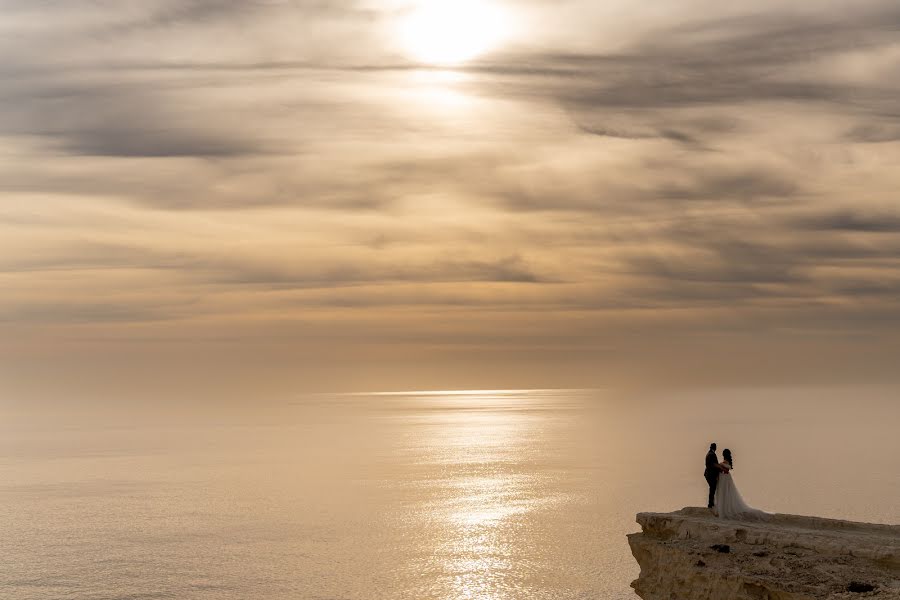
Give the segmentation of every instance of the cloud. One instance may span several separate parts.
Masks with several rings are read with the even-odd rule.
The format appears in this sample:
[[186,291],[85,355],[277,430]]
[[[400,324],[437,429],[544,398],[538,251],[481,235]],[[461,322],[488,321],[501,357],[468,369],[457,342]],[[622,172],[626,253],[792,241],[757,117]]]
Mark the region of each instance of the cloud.
[[662,129],[650,132],[619,130],[609,128],[589,126],[590,125],[579,124],[578,126],[581,131],[587,134],[602,137],[618,138],[630,140],[652,139],[657,138],[669,140],[689,146],[698,146],[698,140],[690,134],[674,129]]
[[78,324],[141,323],[174,319],[174,315],[157,307],[141,306],[135,304],[66,302],[64,303],[48,303],[17,305],[0,309],[0,323],[29,324]]
[[812,230],[859,232],[880,233],[900,233],[900,214],[893,212],[884,212],[880,213],[870,210],[848,209],[798,217],[794,220],[794,224],[800,228]]
[[894,123],[873,123],[875,122],[856,126],[846,132],[845,139],[850,142],[859,143],[887,143],[900,141],[900,124]]
[[673,183],[660,186],[656,193],[663,198],[677,200],[709,200],[736,199],[742,201],[752,201],[762,199],[786,199],[798,194],[798,184],[784,176],[773,172],[759,169],[745,169],[734,172],[710,173],[698,173],[686,184]]
[[[742,105],[753,102],[779,100],[802,102],[831,102],[863,108],[867,105],[888,107],[889,98],[885,82],[872,79],[862,86],[856,80],[852,84],[819,67],[849,52],[876,52],[893,44],[900,13],[894,6],[884,3],[878,7],[852,14],[792,15],[780,11],[722,19],[710,18],[694,19],[685,24],[661,28],[617,52],[568,54],[564,53],[525,54],[505,57],[505,61],[479,67],[494,74],[514,76],[533,68],[540,88],[527,86],[522,90],[530,94],[549,95],[578,107],[623,107],[627,109],[676,108],[681,106]],[[508,90],[515,91],[515,83],[510,81]]]
[[185,266],[198,272],[194,276],[205,277],[212,282],[231,284],[261,284],[282,289],[293,288],[341,287],[360,284],[429,283],[478,282],[529,283],[552,283],[554,278],[539,273],[520,256],[510,255],[492,259],[454,259],[442,257],[426,258],[407,257],[402,264],[394,264],[398,261],[360,257],[354,261],[351,257],[323,260],[319,265],[278,263],[265,259],[252,263],[241,257],[217,260],[201,259]]

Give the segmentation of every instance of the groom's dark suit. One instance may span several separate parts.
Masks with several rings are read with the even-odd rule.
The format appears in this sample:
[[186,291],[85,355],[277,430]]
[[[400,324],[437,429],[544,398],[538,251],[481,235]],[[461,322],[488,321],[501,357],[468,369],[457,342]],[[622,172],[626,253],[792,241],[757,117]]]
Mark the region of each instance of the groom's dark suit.
[[707,454],[705,460],[705,467],[704,476],[709,486],[709,492],[708,507],[713,509],[718,479],[721,471],[718,466],[718,460],[714,451],[710,450]]

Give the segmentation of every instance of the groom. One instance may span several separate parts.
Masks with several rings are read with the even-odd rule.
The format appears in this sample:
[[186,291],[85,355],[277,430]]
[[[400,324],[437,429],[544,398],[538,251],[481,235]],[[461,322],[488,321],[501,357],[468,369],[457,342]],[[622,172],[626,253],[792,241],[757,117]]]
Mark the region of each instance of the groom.
[[709,486],[708,508],[712,509],[714,506],[715,494],[721,469],[719,463],[716,453],[717,446],[714,442],[710,444],[708,453],[706,455],[704,476]]

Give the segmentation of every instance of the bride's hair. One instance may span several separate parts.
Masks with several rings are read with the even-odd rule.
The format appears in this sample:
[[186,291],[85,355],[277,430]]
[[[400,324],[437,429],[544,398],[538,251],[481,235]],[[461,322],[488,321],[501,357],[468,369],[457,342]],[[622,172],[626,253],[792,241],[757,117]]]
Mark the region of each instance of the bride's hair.
[[725,461],[727,461],[733,468],[733,461],[732,454],[730,450],[731,449],[725,449],[723,452],[723,457]]

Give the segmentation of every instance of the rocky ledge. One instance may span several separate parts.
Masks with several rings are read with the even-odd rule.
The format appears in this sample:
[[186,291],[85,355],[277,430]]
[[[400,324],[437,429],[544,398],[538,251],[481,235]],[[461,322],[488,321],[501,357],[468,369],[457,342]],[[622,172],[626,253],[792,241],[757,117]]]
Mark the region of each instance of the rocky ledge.
[[631,584],[643,600],[824,600],[871,598],[881,600],[900,599],[900,526],[869,524],[802,516],[775,514],[763,521],[748,522],[717,519],[706,508],[686,508],[672,513],[638,513],[637,520],[644,531],[627,536],[631,549],[641,568],[640,577]]

